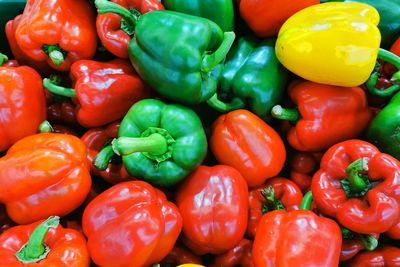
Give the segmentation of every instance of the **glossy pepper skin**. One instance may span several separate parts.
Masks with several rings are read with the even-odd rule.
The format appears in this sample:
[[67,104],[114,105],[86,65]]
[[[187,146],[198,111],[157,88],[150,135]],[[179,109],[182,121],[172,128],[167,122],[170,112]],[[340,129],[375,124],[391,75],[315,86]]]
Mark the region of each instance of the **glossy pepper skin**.
[[220,116],[214,123],[210,140],[210,147],[218,162],[234,167],[241,173],[246,180],[249,187],[255,187],[261,185],[269,178],[276,176],[281,170],[286,158],[286,151],[282,140],[277,132],[266,123],[254,114],[246,110],[239,109]]
[[143,179],[152,184],[160,186],[171,186],[177,183],[183,179],[201,163],[205,157],[207,150],[207,139],[199,117],[190,109],[181,105],[171,104],[166,104],[160,100],[152,99],[144,99],[133,105],[124,118],[121,123],[118,134],[119,138],[114,140],[112,145],[114,152],[122,156],[122,160],[128,172],[131,176]]
[[359,140],[347,140],[331,147],[323,156],[321,162],[320,169],[314,174],[311,187],[318,210],[325,215],[336,218],[339,223],[350,230],[360,234],[382,233],[388,230],[397,223],[400,217],[399,203],[400,199],[400,181],[397,179],[400,174],[400,163],[394,158],[387,154],[382,153],[374,146],[367,142]]
[[[287,118],[296,124],[287,132],[287,139],[290,145],[297,150],[313,152],[325,150],[338,142],[357,137],[366,128],[372,117],[372,113],[368,106],[365,93],[360,87],[346,88],[335,86],[319,84],[308,81],[294,81],[288,89],[288,93],[292,101],[297,107],[297,111],[293,113],[297,116],[294,118]],[[272,116],[285,120],[285,109],[276,106],[272,110]]]
[[88,247],[91,258],[98,266],[128,267],[147,266],[159,262],[171,251],[182,229],[182,218],[174,203],[167,201],[164,193],[145,182],[139,181],[130,181],[113,186],[96,197],[85,209],[82,221],[83,230],[88,239]]
[[163,2],[166,8],[166,9],[180,12],[209,19],[214,22],[225,32],[234,30],[234,11],[233,0],[193,0],[189,1],[181,0],[164,0]]
[[373,251],[365,252],[359,254],[345,265],[347,267],[373,267],[377,266],[394,267],[400,266],[400,248],[393,246],[388,246],[388,245],[377,249]]
[[99,171],[93,164],[94,159],[104,146],[114,138],[117,138],[120,122],[115,122],[113,123],[101,128],[93,128],[88,130],[81,138],[82,142],[86,145],[88,153],[88,162],[90,169],[91,174],[101,176],[103,179],[112,184],[116,184],[122,182],[124,182],[135,179],[127,173],[127,172],[122,162],[110,162],[107,167],[104,171]]
[[108,62],[101,62],[90,60],[81,60],[74,63],[71,67],[70,76],[75,89],[66,88],[58,86],[49,79],[44,79],[43,84],[52,93],[73,97],[73,99],[76,103],[76,114],[78,123],[87,128],[101,126],[122,118],[133,104],[149,95],[149,90],[145,84],[136,73],[128,61],[120,59],[116,59]]
[[195,253],[201,255],[208,253],[215,254],[221,254],[231,249],[240,242],[244,235],[247,223],[248,201],[248,194],[246,182],[241,174],[234,168],[224,165],[217,165],[212,167],[202,166],[198,167],[190,176],[186,178],[175,193],[177,207],[182,215],[183,219],[183,242]]
[[46,109],[45,96],[40,75],[33,69],[27,66],[15,67],[8,67],[0,66],[0,141],[0,151],[6,150],[13,144],[24,137],[37,133],[38,127],[42,121],[46,119]]
[[0,202],[5,205],[10,218],[19,224],[25,224],[34,222],[55,214],[61,216],[68,214],[82,204],[90,190],[91,180],[86,157],[86,148],[79,138],[71,135],[51,133],[41,133],[26,137],[15,143],[0,160],[0,182],[2,186],[0,190]]
[[303,197],[303,195],[299,187],[293,182],[285,178],[279,177],[269,179],[265,184],[264,184],[255,189],[249,190],[249,210],[248,223],[246,233],[247,236],[254,238],[258,224],[264,214],[270,211],[278,209],[284,209],[288,211],[294,210],[298,210]]
[[[247,108],[264,120],[270,118],[270,111],[272,107],[280,102],[286,85],[288,73],[279,62],[275,54],[275,39],[268,39],[261,41],[245,37],[238,40],[237,44],[232,48],[226,58],[218,85],[218,89],[216,97],[208,101],[209,105],[222,112],[226,112],[232,109],[243,108]],[[230,103],[225,103],[224,99],[230,100]]]
[[[96,27],[98,35],[102,43],[107,50],[119,58],[128,59],[128,45],[132,37],[133,33],[121,25],[122,20],[121,16],[114,14],[109,13],[107,14],[98,14],[96,21]],[[135,9],[142,14],[155,10],[163,10],[164,8],[160,1],[154,0],[113,0],[111,1],[126,8],[130,10]]]
[[291,16],[302,9],[312,5],[319,4],[319,0],[300,0],[296,1],[286,0],[271,0],[267,1],[259,0],[238,0],[240,14],[247,24],[258,37],[270,37],[277,36],[282,24]]
[[[34,267],[32,266],[43,267],[49,266],[56,267],[60,266],[83,267],[90,267],[90,259],[86,244],[86,240],[82,234],[75,230],[61,227],[58,223],[59,218],[55,217],[51,217],[44,222],[40,221],[25,225],[16,226],[9,229],[0,236],[0,266],[27,267]],[[23,246],[29,244],[28,239],[32,242],[30,245],[35,248],[29,253],[26,246],[25,255],[18,255],[18,253]],[[49,249],[48,254],[44,253],[35,253],[37,248],[41,252],[45,251],[44,245]],[[29,262],[22,262],[26,260]]]
[[304,193],[308,191],[311,185],[312,178],[313,174],[317,171],[323,153],[315,152],[317,153],[303,152],[296,152],[290,161],[290,167],[291,169],[289,177],[302,191]]
[[87,1],[81,0],[74,1],[60,0],[29,0],[26,4],[24,11],[19,20],[15,30],[15,41],[18,48],[14,55],[18,59],[27,59],[28,63],[37,63],[42,67],[45,63],[52,68],[59,71],[68,71],[72,63],[81,59],[89,59],[93,57],[96,51],[97,45],[97,37],[95,25],[95,15],[91,6]]
[[306,8],[298,12],[287,20],[280,29],[276,45],[276,54],[281,63],[288,69],[304,79],[319,83],[348,87],[358,86],[364,83],[369,77],[375,66],[381,38],[377,25],[379,21],[379,15],[376,9],[371,6],[360,3],[325,3]]
[[217,255],[214,260],[210,267],[233,267],[237,266],[246,267],[254,267],[254,264],[252,254],[252,248],[253,242],[247,239],[242,239],[236,246],[227,252],[223,254]]
[[[363,240],[361,239],[364,238],[360,235],[357,235],[353,234],[350,238],[343,237],[343,239],[340,258],[340,262],[347,261],[354,257],[355,256],[361,251],[366,249],[366,247]],[[378,240],[379,236],[379,234],[372,234],[372,237],[376,240]],[[376,248],[376,247],[372,247],[371,250],[377,249]],[[377,241],[376,244],[378,243]]]

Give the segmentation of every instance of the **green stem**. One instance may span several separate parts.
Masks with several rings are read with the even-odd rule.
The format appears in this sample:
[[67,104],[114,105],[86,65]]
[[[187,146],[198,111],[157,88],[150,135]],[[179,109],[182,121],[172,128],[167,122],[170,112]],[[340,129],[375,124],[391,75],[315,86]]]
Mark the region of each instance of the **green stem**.
[[126,27],[130,29],[129,32],[133,31],[134,32],[138,18],[139,17],[135,15],[127,9],[115,3],[105,0],[96,0],[95,3],[97,10],[98,14],[112,13],[116,14],[122,17],[123,20]]
[[67,52],[59,46],[57,45],[43,45],[43,46],[42,50],[46,53],[55,65],[60,65],[64,62]]
[[286,120],[292,122],[297,122],[300,118],[300,114],[298,110],[296,109],[290,109],[284,108],[280,105],[276,105],[272,108],[271,113],[271,115],[275,118],[281,120]]
[[93,161],[93,165],[98,169],[101,170],[106,170],[109,163],[114,155],[114,151],[113,150],[112,145],[107,145],[97,154]]
[[311,209],[311,205],[313,200],[312,192],[310,191],[308,191],[303,197],[302,201],[299,207],[300,210],[309,210]]
[[390,81],[395,85],[400,86],[400,71],[396,71],[398,72],[394,73]]
[[38,130],[41,133],[45,133],[54,132],[54,130],[49,121],[45,120],[39,125]]
[[281,201],[276,199],[274,190],[272,186],[269,186],[261,190],[261,193],[262,195],[265,199],[267,203],[268,207],[272,207],[272,210],[284,210],[285,208],[282,203]]
[[378,55],[378,59],[381,59],[392,64],[399,70],[400,70],[400,57],[393,53],[384,49],[380,48],[379,47]]
[[[379,73],[377,72],[373,72],[365,84],[369,92],[374,95],[381,97],[389,97],[393,95],[395,93],[400,90],[400,85],[396,84],[394,84],[389,87],[385,89],[380,89],[376,87],[377,83],[379,79]],[[391,81],[392,83],[396,83],[396,77],[394,74]]]
[[346,170],[347,178],[345,179],[349,182],[350,190],[354,192],[360,192],[366,189],[367,185],[366,181],[360,176],[360,172],[363,171],[367,171],[368,169],[368,158],[361,158],[356,160],[349,165],[348,166]]
[[341,231],[343,239],[350,239],[354,237],[354,233],[350,230],[342,226],[340,227],[341,229]]
[[224,60],[232,45],[234,41],[235,37],[235,33],[233,32],[226,32],[225,31],[223,40],[221,44],[217,50],[214,53],[204,56],[202,63],[201,70],[204,72],[208,72],[223,61]]
[[128,155],[137,152],[146,152],[153,155],[162,155],[168,151],[168,146],[167,141],[163,135],[156,133],[154,133],[149,136],[145,137],[140,137],[136,138],[130,137],[120,137],[112,141],[112,147],[114,152],[118,155]]
[[0,66],[1,66],[6,62],[8,61],[8,57],[4,54],[0,53]]
[[222,101],[218,99],[218,96],[216,92],[211,98],[207,100],[207,104],[216,110],[223,113],[228,112],[232,110],[240,109],[245,107],[245,103],[239,98],[235,98],[229,103],[222,102]]
[[360,234],[359,237],[362,243],[366,250],[371,251],[375,250],[377,248],[378,244],[378,240],[372,235]]
[[32,233],[28,241],[15,255],[19,261],[25,264],[33,262],[37,262],[45,258],[50,251],[50,249],[43,243],[46,235],[50,228],[55,228],[58,226],[60,217],[56,216],[52,216],[37,226]]
[[63,96],[68,97],[76,97],[76,93],[75,89],[62,87],[53,83],[51,79],[46,78],[44,79],[43,80],[43,86],[49,91],[54,94]]

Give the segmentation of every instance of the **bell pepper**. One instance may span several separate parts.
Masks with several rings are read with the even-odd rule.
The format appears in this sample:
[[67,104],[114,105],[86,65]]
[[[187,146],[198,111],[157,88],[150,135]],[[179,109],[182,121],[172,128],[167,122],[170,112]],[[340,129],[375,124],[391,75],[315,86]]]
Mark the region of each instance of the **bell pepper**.
[[[235,109],[248,107],[254,113],[265,120],[270,118],[270,111],[273,106],[279,103],[282,97],[286,84],[288,73],[279,62],[276,57],[274,48],[275,40],[271,39],[267,39],[260,42],[249,38],[241,38],[228,54],[223,67],[221,77],[219,81],[217,94],[207,101],[210,106],[222,112],[226,112]],[[225,99],[230,102],[226,103]]]
[[[38,127],[42,121],[46,119],[46,109],[45,96],[40,75],[33,69],[27,66],[15,67],[5,67],[0,65],[0,88],[1,92],[0,97],[0,122],[1,126],[0,135],[0,152],[6,150],[13,144],[24,137],[37,133]],[[4,60],[4,57],[0,55]]]
[[278,210],[266,213],[262,218],[258,226],[255,237],[252,250],[254,262],[256,267],[275,266],[314,266],[337,267],[339,262],[340,251],[342,240],[341,231],[336,222],[328,218],[320,217],[309,210],[312,198],[311,192],[308,192],[304,197],[299,210],[290,211]]
[[[125,21],[119,15],[113,14],[107,13],[109,14],[98,14],[96,21],[96,27],[99,38],[106,49],[114,55],[120,58],[128,59],[128,45],[131,39],[134,32],[127,26]],[[163,10],[164,8],[163,4],[161,4],[161,1],[155,0],[112,0],[112,2],[122,6],[127,9],[129,9],[132,13],[139,12],[138,15],[146,13],[155,10]]]
[[108,62],[101,62],[89,60],[79,60],[72,65],[70,75],[75,89],[62,87],[58,85],[50,79],[44,79],[43,84],[45,88],[54,94],[73,98],[77,105],[76,110],[76,114],[79,124],[87,128],[101,126],[122,118],[133,104],[139,100],[149,96],[149,90],[144,83],[136,73],[127,60],[116,59]]
[[217,165],[212,167],[200,166],[187,178],[183,182],[175,193],[176,204],[183,218],[183,224],[182,239],[185,245],[191,249],[194,253],[201,255],[208,253],[215,254],[221,254],[233,248],[242,240],[245,233],[247,223],[248,201],[248,194],[246,182],[241,174],[234,168],[224,165]]
[[88,153],[88,157],[87,157],[90,167],[90,171],[92,175],[100,176],[105,180],[110,183],[115,184],[127,181],[135,179],[129,175],[126,170],[124,166],[121,161],[115,160],[110,162],[107,167],[104,171],[99,171],[93,164],[94,159],[104,146],[106,146],[113,138],[117,138],[120,122],[116,122],[101,128],[93,128],[87,131],[81,138],[82,142],[86,145]]
[[90,189],[91,179],[87,162],[86,148],[79,138],[71,135],[51,133],[42,133],[25,137],[14,144],[0,160],[0,202],[5,205],[10,218],[19,224],[28,224],[46,218],[51,215],[64,216],[78,207],[85,199]]
[[105,170],[110,160],[113,156],[113,151],[118,155],[122,155],[122,160],[125,167],[129,174],[134,177],[140,178],[154,185],[166,187],[174,185],[183,179],[201,163],[205,157],[207,152],[207,139],[199,117],[193,111],[186,107],[173,104],[166,104],[160,100],[152,99],[144,99],[133,105],[124,118],[121,123],[118,134],[118,138],[113,140],[111,146],[106,146],[96,157],[94,164],[99,170]]
[[240,15],[255,34],[260,37],[270,37],[277,36],[280,28],[288,18],[297,12],[311,5],[319,4],[320,0],[299,0],[295,1],[287,0],[271,0],[267,1],[261,0],[238,0]]
[[242,239],[236,246],[224,254],[216,255],[214,260],[210,266],[211,267],[233,267],[237,266],[246,267],[254,267],[254,264],[252,254],[252,250],[253,242],[247,239]]
[[166,8],[166,9],[180,12],[209,19],[214,22],[225,32],[234,30],[234,11],[233,0],[193,0],[189,1],[183,0],[164,0],[163,2]]
[[400,182],[398,178],[400,174],[400,162],[389,155],[382,153],[374,146],[367,142],[359,140],[347,140],[331,147],[323,156],[321,161],[320,168],[313,176],[311,188],[318,210],[325,215],[336,219],[341,225],[354,232],[363,234],[382,233],[390,229],[400,219]]
[[400,240],[400,217],[398,221],[394,226],[392,226],[386,233],[385,231],[385,235],[392,239],[396,240]]
[[365,250],[371,251],[376,249],[378,242],[379,234],[375,234],[365,235],[355,233],[345,228],[342,228],[342,235],[343,239],[340,258],[340,262],[347,261],[357,255],[360,251]]
[[202,263],[201,257],[195,254],[187,248],[181,244],[180,243],[176,243],[172,250],[170,252],[162,261],[163,263],[170,264],[178,265],[187,263],[200,264]]
[[317,171],[321,158],[323,154],[318,152],[314,153],[306,152],[296,152],[293,156],[290,161],[290,168],[291,168],[289,177],[302,191],[304,193],[308,191],[310,187],[312,179],[313,174]]
[[350,261],[346,263],[345,267],[371,267],[380,266],[391,267],[395,267],[400,265],[400,248],[393,246],[386,245],[374,251],[368,252],[364,252],[359,254]]
[[219,65],[224,59],[234,40],[235,36],[233,32],[223,32],[217,24],[207,19],[168,10],[154,11],[144,14],[137,18],[126,9],[114,3],[104,0],[95,0],[98,13],[114,13],[120,15],[135,32],[135,36],[129,44],[128,51],[131,62],[138,73],[145,81],[161,95],[169,99],[186,104],[197,104],[206,101],[216,93]]
[[210,140],[210,147],[218,162],[234,167],[241,173],[246,180],[249,187],[256,187],[261,185],[268,179],[277,175],[283,167],[286,157],[286,152],[284,144],[278,133],[266,123],[254,114],[246,110],[239,109],[222,115],[214,122]]
[[302,199],[303,195],[299,187],[293,182],[285,178],[278,177],[267,180],[265,184],[255,189],[249,190],[249,214],[246,234],[251,238],[254,238],[258,224],[264,214],[273,210],[285,210],[289,211],[294,210],[298,210]]
[[20,66],[17,60],[9,60],[9,59],[5,54],[1,53],[0,54],[0,66],[5,67],[16,67]]
[[[27,63],[34,67],[37,62],[41,68],[47,65],[56,70],[63,71],[68,71],[72,63],[81,59],[89,59],[93,57],[96,51],[97,45],[97,37],[95,25],[95,15],[89,2],[81,0],[71,2],[66,0],[28,0],[23,13],[15,22],[11,22],[9,26],[10,30],[6,30],[8,39],[10,43],[16,42],[10,46],[14,55],[18,61],[26,59]],[[15,28],[15,32],[10,29]],[[17,24],[13,27],[13,23]]]
[[[375,8],[367,4],[350,2],[352,3],[327,3],[316,5],[303,9],[292,16],[285,22],[280,30],[276,44],[276,54],[281,63],[288,69],[304,79],[319,83],[348,87],[359,86],[368,80],[378,57],[396,65],[397,69],[400,69],[400,58],[385,50],[379,48],[381,36],[377,26],[379,19],[379,13]],[[396,74],[400,77],[400,71]]]
[[60,103],[51,103],[51,104],[47,106],[47,120],[52,123],[57,123],[64,124],[69,126],[76,127],[78,124],[76,116],[76,109],[74,105],[69,101],[68,102],[67,100]]
[[83,267],[90,267],[90,260],[84,236],[80,233],[72,229],[64,228],[59,225],[59,217],[55,216],[51,216],[46,221],[32,223],[28,225],[17,226],[9,229],[0,236],[0,266],[7,266],[19,267],[32,266],[49,266],[56,267],[60,266]]
[[160,261],[171,251],[181,231],[182,225],[182,217],[174,203],[167,201],[164,193],[145,182],[139,181],[131,181],[115,185],[98,195],[84,210],[82,222],[83,230],[88,239],[88,247],[91,258],[99,266],[116,266],[120,267],[147,266]]
[[356,137],[361,134],[368,125],[372,117],[372,111],[369,109],[365,93],[361,88],[357,87],[349,88],[345,88],[337,86],[319,84],[309,81],[294,81],[288,89],[288,93],[291,99],[297,107],[296,109],[285,109],[278,105],[273,107],[271,112],[272,116],[279,119],[288,120],[295,124],[287,133],[287,138],[290,145],[297,150],[302,151],[322,151],[339,142]]

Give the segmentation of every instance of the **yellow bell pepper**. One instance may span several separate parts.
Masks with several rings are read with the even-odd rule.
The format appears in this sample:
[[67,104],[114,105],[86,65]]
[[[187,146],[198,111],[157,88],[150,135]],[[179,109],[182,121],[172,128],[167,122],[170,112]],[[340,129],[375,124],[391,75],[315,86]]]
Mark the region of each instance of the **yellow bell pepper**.
[[281,27],[276,44],[276,54],[281,63],[289,70],[303,78],[314,82],[333,85],[349,87],[358,86],[364,83],[369,77],[375,66],[378,54],[381,36],[377,26],[379,22],[379,13],[375,8],[367,4],[351,2],[333,2],[311,6],[300,11],[289,18]]

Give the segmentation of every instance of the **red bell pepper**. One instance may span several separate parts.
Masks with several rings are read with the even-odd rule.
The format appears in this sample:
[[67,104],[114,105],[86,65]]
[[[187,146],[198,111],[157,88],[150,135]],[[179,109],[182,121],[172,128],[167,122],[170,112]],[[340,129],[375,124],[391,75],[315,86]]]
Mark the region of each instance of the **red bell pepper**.
[[302,199],[303,195],[299,187],[293,182],[285,178],[278,177],[269,180],[263,185],[249,192],[249,212],[247,229],[246,233],[249,237],[254,238],[257,226],[263,215],[268,212],[273,210],[282,209],[289,211],[294,210],[298,210]]
[[14,221],[20,224],[25,224],[34,222],[55,214],[61,216],[68,214],[79,206],[85,199],[90,189],[91,179],[87,162],[86,148],[79,138],[71,135],[51,133],[43,133],[25,137],[10,147],[5,156],[0,159],[0,202],[6,205],[8,215]]
[[76,1],[58,0],[28,0],[23,13],[18,19],[13,22],[9,22],[7,34],[14,55],[18,61],[24,61],[32,66],[39,65],[39,67],[43,67],[45,63],[52,68],[61,71],[68,71],[72,63],[78,60],[92,58],[96,52],[97,44],[97,37],[95,25],[95,14],[89,2],[81,0]]
[[271,112],[275,118],[292,121],[296,125],[287,132],[287,138],[290,145],[297,150],[302,151],[323,151],[338,142],[357,137],[367,126],[372,117],[372,111],[369,109],[365,93],[361,88],[357,87],[347,88],[336,86],[319,84],[308,81],[295,81],[289,87],[288,92],[290,97],[297,107],[296,109],[285,109],[278,105],[273,108]]
[[4,54],[0,53],[0,66],[7,67],[16,67],[20,66],[17,60],[9,60],[7,56]]
[[43,85],[52,93],[69,97],[73,97],[73,100],[76,104],[76,114],[79,124],[85,127],[98,127],[112,122],[121,119],[135,102],[149,96],[149,89],[136,73],[129,61],[118,59],[107,62],[100,62],[89,60],[81,60],[74,63],[71,67],[70,75],[76,89],[65,88],[55,84],[49,79],[43,79]]
[[78,124],[76,116],[75,107],[70,101],[64,101],[61,103],[51,103],[47,108],[47,119],[50,123],[54,124],[58,123],[60,124],[64,124],[69,126],[76,127]]
[[284,144],[280,136],[275,130],[254,114],[246,110],[235,110],[221,116],[214,122],[210,142],[210,147],[218,162],[234,167],[241,173],[248,183],[249,187],[257,187],[264,183],[266,180],[275,176],[282,170],[286,157],[286,152]]
[[89,267],[90,263],[90,259],[87,248],[84,236],[80,233],[72,229],[66,229],[59,225],[59,217],[53,216],[42,222],[37,222],[27,225],[17,226],[9,229],[0,236],[0,266],[20,267],[31,266],[47,266],[56,267],[60,266],[79,267]]
[[396,267],[400,266],[400,248],[392,246],[385,246],[373,251],[360,253],[350,261],[344,265],[347,267],[377,267],[381,266],[388,267]]
[[246,267],[254,267],[254,263],[252,253],[253,242],[247,239],[242,239],[236,246],[224,254],[216,255],[214,260],[210,267],[233,267],[237,266]]
[[253,245],[253,258],[256,267],[275,266],[313,266],[338,267],[342,239],[340,227],[333,220],[318,216],[314,213],[308,210],[302,210],[310,208],[312,196],[309,191],[305,196],[299,210],[292,211],[276,210],[265,214],[259,223]]
[[[96,21],[96,26],[98,35],[102,43],[106,49],[117,57],[127,59],[128,57],[128,45],[134,33],[134,29],[129,29],[129,26],[123,22],[122,18],[118,15],[113,13],[107,13],[105,14],[98,14]],[[160,1],[156,0],[110,0],[113,2],[128,9],[138,13],[138,15],[146,13],[155,10],[163,10],[164,8]]]
[[182,218],[176,206],[167,200],[164,193],[145,182],[139,181],[131,181],[115,185],[97,196],[84,210],[82,222],[83,231],[88,238],[88,247],[91,258],[97,265],[125,267],[138,266],[147,266],[161,261],[172,249],[181,231],[182,225]]
[[296,152],[291,159],[290,164],[291,171],[290,172],[290,179],[299,186],[303,193],[307,192],[310,188],[313,174],[317,171],[321,157],[322,157],[323,153],[315,152],[316,153],[302,152]]
[[342,228],[342,235],[343,239],[340,258],[340,262],[347,261],[355,256],[362,250],[366,250],[371,251],[377,248],[378,242],[379,234],[364,235],[357,234],[348,230],[349,229]]
[[322,157],[320,168],[313,177],[311,188],[319,211],[326,215],[337,219],[340,224],[352,231],[363,234],[382,233],[388,230],[398,222],[400,214],[400,175],[400,162],[389,155],[382,153],[374,146],[367,142],[359,140],[348,140],[337,144],[330,148]]
[[46,119],[46,109],[45,96],[40,75],[33,69],[27,66],[15,67],[10,67],[0,66],[0,105],[0,152],[6,150],[17,141],[24,137],[37,133],[38,127],[42,121]]
[[221,165],[217,165],[212,167],[202,166],[198,167],[193,173],[186,178],[176,192],[176,203],[183,218],[183,232],[182,241],[194,252],[200,255],[208,253],[215,254],[223,253],[231,249],[240,242],[244,235],[247,226],[248,196],[247,184],[242,175],[235,169],[229,166]]
[[263,0],[238,0],[240,14],[247,24],[256,35],[260,37],[270,37],[277,36],[280,28],[287,19],[295,13],[311,5],[319,4],[320,0],[298,0],[294,1],[290,0],[271,0],[267,1]]
[[200,256],[196,255],[191,251],[180,243],[176,243],[172,250],[170,252],[162,261],[162,263],[178,265],[185,264],[185,263],[202,264],[202,261]]
[[90,170],[93,175],[100,176],[107,181],[114,184],[135,179],[129,175],[126,170],[122,162],[110,162],[104,171],[99,171],[93,164],[94,159],[99,153],[107,143],[108,143],[114,138],[118,138],[118,131],[120,122],[115,122],[103,128],[93,128],[86,132],[81,138],[81,139],[86,146],[88,151],[88,161],[90,166]]
[[385,231],[386,236],[390,237],[392,239],[400,240],[400,219],[399,217],[399,221],[386,232]]

